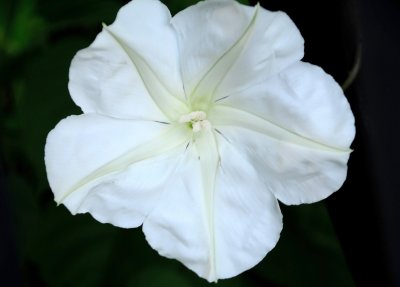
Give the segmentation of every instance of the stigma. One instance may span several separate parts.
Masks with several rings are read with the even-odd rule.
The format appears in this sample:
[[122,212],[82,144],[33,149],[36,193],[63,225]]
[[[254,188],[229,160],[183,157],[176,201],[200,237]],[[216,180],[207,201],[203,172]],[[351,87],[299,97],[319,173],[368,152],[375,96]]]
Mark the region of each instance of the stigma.
[[202,130],[209,131],[211,130],[211,124],[207,119],[207,115],[205,112],[201,111],[193,111],[188,114],[182,115],[179,120],[180,123],[188,123],[189,125],[192,129],[194,133],[196,133],[202,131]]

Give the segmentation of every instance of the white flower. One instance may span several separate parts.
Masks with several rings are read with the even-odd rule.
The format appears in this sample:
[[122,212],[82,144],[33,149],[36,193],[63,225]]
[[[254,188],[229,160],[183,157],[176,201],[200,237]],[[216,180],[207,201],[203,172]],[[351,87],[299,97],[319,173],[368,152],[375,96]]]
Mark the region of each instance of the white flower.
[[335,81],[318,67],[300,61],[303,56],[303,40],[297,28],[285,13],[267,11],[259,6],[248,7],[229,0],[209,0],[187,8],[172,18],[167,8],[157,0],[134,0],[120,10],[115,22],[103,30],[89,47],[78,52],[71,64],[69,88],[72,97],[84,114],[63,119],[48,136],[45,159],[49,181],[57,202],[63,204],[74,214],[88,212],[99,221],[126,228],[142,226],[150,245],[164,256],[177,259],[200,276],[210,281],[234,276],[254,266],[276,245],[282,226],[282,217],[277,200],[287,204],[311,203],[325,198],[341,187],[346,177],[349,148],[355,133],[353,115],[341,89]]

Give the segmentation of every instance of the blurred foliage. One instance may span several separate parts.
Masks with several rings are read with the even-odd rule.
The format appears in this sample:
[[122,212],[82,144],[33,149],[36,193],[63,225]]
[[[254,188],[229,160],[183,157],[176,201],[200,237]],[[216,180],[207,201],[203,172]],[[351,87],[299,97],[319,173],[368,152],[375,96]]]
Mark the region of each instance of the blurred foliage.
[[[100,30],[102,22],[111,23],[123,1],[113,0],[61,0],[57,1],[35,0],[0,1],[0,71],[1,153],[9,196],[12,200],[13,214],[23,286],[74,286],[78,287],[117,286],[146,286],[151,287],[166,286],[209,286],[207,282],[182,266],[179,262],[161,257],[148,246],[140,229],[126,230],[98,223],[88,215],[73,216],[62,206],[57,208],[47,182],[43,161],[45,140],[48,133],[59,120],[71,114],[79,114],[80,110],[73,103],[69,96],[67,88],[69,65],[74,53],[90,44]],[[282,207],[284,216],[284,229],[277,247],[256,267],[235,278],[218,282],[217,286],[354,286],[325,207],[320,203],[306,206]],[[185,0],[164,1],[174,14],[197,1]]]
[[35,13],[35,2],[31,0],[18,0],[14,1],[0,1],[0,46],[5,53],[12,55],[20,53],[43,40],[42,33],[45,25],[42,18]]

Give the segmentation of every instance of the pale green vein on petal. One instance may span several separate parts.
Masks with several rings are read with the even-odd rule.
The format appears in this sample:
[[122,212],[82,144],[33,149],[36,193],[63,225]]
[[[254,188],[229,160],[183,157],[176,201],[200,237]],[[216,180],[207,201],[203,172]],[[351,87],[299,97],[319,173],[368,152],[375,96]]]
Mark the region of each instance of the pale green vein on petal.
[[176,121],[179,117],[181,115],[188,112],[186,104],[173,95],[173,91],[169,91],[148,63],[133,49],[125,44],[123,40],[119,38],[116,34],[112,32],[110,28],[103,24],[104,31],[108,32],[111,37],[116,41],[123,51],[127,54],[138,73],[146,89],[156,105],[166,116],[172,122]]
[[212,114],[208,115],[210,120],[217,129],[220,126],[233,126],[240,127],[255,131],[277,140],[286,142],[308,148],[329,152],[350,153],[352,150],[348,148],[330,146],[305,137],[258,116],[239,109],[223,105],[217,105],[213,107]]
[[206,110],[214,100],[216,90],[236,61],[244,49],[247,42],[250,37],[256,22],[259,9],[259,4],[256,4],[253,15],[248,25],[241,36],[238,39],[227,51],[222,54],[202,78],[198,83],[189,97],[191,103],[191,107],[200,110]]
[[144,144],[141,145],[123,154],[100,167],[84,177],[76,183],[65,192],[61,194],[55,200],[59,205],[69,196],[76,191],[90,183],[98,180],[106,176],[116,172],[121,171],[133,164],[154,157],[171,150],[180,146],[184,147],[186,143],[190,140],[191,134],[188,129],[184,129],[180,126],[172,126],[171,128],[161,135]]
[[210,246],[209,251],[209,273],[207,277],[211,279],[217,278],[216,261],[215,225],[214,220],[214,204],[215,184],[218,166],[219,164],[219,156],[218,149],[214,133],[213,131],[202,131],[200,135],[195,140],[195,145],[198,152],[201,167],[202,177],[202,185],[204,196],[204,201],[206,214],[207,226],[209,230],[209,242]]

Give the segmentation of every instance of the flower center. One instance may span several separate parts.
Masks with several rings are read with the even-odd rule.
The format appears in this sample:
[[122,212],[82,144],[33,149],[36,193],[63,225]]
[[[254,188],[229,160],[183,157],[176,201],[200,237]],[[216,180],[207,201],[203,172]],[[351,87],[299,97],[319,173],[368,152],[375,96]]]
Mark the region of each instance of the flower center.
[[179,120],[180,123],[188,123],[189,125],[195,133],[199,132],[203,130],[209,131],[211,128],[211,124],[207,119],[207,115],[205,112],[201,111],[193,111],[188,114],[182,115]]

